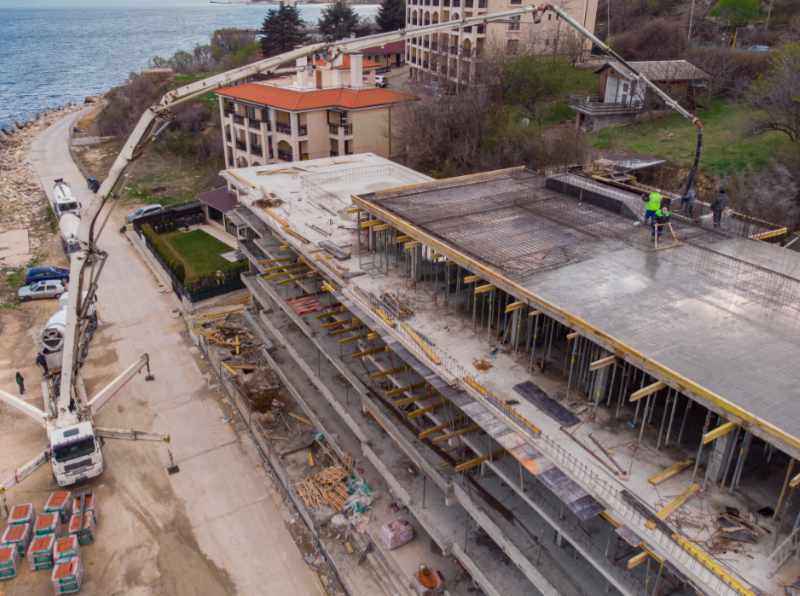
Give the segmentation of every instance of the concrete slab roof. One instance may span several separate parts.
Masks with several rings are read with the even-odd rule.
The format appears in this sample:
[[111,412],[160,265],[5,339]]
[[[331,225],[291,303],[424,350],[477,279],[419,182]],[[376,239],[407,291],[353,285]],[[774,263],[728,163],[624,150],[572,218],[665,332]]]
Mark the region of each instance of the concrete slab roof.
[[627,218],[546,188],[545,179],[521,168],[434,182],[356,197],[354,202],[406,233],[427,244],[523,300],[540,307],[617,352],[729,418],[748,425],[754,433],[796,456],[800,450],[800,394],[796,370],[800,355],[800,255],[781,248],[673,221],[680,243],[655,251],[646,228]]

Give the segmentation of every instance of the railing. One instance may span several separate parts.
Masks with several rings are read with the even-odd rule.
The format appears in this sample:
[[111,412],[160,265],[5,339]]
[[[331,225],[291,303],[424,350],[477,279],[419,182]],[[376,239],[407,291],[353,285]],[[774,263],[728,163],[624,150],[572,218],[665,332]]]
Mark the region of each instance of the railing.
[[280,122],[276,123],[275,128],[277,132],[287,134],[291,134],[291,127],[289,124],[285,124],[283,123]]
[[242,142],[237,140],[235,144],[237,149],[244,151],[246,151],[247,150],[246,143]]
[[438,51],[438,42],[434,41],[432,41],[430,45],[430,49],[433,51]]
[[242,125],[244,124],[244,117],[236,114],[233,114],[233,121],[235,124]]
[[260,128],[260,121],[252,119],[248,119],[248,127],[252,129],[259,130]]
[[458,46],[450,46],[449,51],[450,54],[453,55],[458,55]]
[[308,133],[307,125],[299,125],[298,128],[298,132],[299,136],[306,136]]
[[800,545],[800,528],[795,528],[787,537],[775,550],[768,559],[771,564],[771,568],[768,575],[773,576],[792,556],[797,556]]
[[263,149],[262,145],[258,144],[251,144],[251,148],[250,152],[255,155],[262,156],[263,154]]
[[280,151],[277,151],[278,159],[279,159],[283,161],[292,161],[293,159],[292,155],[293,154]]

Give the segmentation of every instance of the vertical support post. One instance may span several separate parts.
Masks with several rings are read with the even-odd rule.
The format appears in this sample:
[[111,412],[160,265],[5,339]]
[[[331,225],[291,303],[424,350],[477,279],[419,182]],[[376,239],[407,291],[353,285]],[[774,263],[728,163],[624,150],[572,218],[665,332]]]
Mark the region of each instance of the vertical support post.
[[699,468],[700,462],[703,446],[703,437],[709,430],[712,412],[708,409],[704,424],[703,429],[700,436],[699,445],[695,460],[695,464],[693,470],[692,479],[693,483]]

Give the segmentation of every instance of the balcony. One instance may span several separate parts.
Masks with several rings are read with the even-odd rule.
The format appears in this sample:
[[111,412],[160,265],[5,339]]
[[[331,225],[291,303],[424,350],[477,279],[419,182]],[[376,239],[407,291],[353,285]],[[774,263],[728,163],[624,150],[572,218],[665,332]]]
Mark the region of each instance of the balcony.
[[251,154],[257,155],[259,156],[263,155],[263,146],[260,144],[252,144],[251,142],[251,148],[250,150]]
[[458,55],[458,46],[450,46],[449,51],[450,54],[453,55]]
[[235,144],[236,148],[240,150],[245,151],[247,150],[246,143],[237,140]]
[[299,136],[306,136],[308,133],[307,125],[299,125],[298,128],[298,132]]
[[329,131],[331,135],[337,136],[341,133],[347,136],[353,134],[353,124],[339,124],[341,125],[333,124],[329,124]]
[[229,142],[233,141],[232,140],[232,137],[230,133],[228,131],[224,136],[226,141]]
[[277,152],[278,159],[282,160],[283,161],[292,161],[292,154],[281,151]]
[[291,125],[286,123],[277,122],[275,128],[277,132],[285,134],[291,134]]
[[244,125],[244,117],[236,114],[233,114],[233,122],[236,124],[240,125]]
[[487,0],[478,0],[478,8],[481,9],[486,9],[487,7]]
[[252,119],[248,119],[248,128],[256,130],[260,130],[260,121]]
[[642,104],[602,102],[600,97],[596,96],[570,96],[568,104],[575,111],[591,116],[620,115],[640,113],[643,109]]
[[430,49],[433,51],[438,51],[439,45],[438,47],[438,42],[434,41],[432,41],[430,45]]

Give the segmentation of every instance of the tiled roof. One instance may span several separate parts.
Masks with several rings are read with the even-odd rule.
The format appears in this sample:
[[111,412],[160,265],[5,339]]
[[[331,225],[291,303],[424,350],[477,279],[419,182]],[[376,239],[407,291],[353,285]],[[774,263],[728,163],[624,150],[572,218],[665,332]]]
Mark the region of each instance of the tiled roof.
[[[663,61],[633,61],[627,62],[630,66],[653,82],[689,81],[709,78],[709,75],[686,60],[665,60]],[[615,61],[610,61],[594,72],[600,72],[607,68],[611,68],[625,78],[633,78],[632,73],[621,64]]]
[[385,44],[381,46],[374,46],[360,50],[360,53],[373,56],[378,55],[382,55],[403,54],[405,46],[405,41],[398,41]]
[[224,213],[234,208],[238,202],[235,194],[228,191],[226,187],[219,188],[201,193],[196,197],[200,202],[208,205]]
[[231,87],[218,89],[216,93],[222,96],[289,111],[299,111],[329,108],[357,109],[399,103],[416,99],[414,96],[389,89],[369,87],[365,88],[338,88],[303,91],[255,83],[249,83]]

